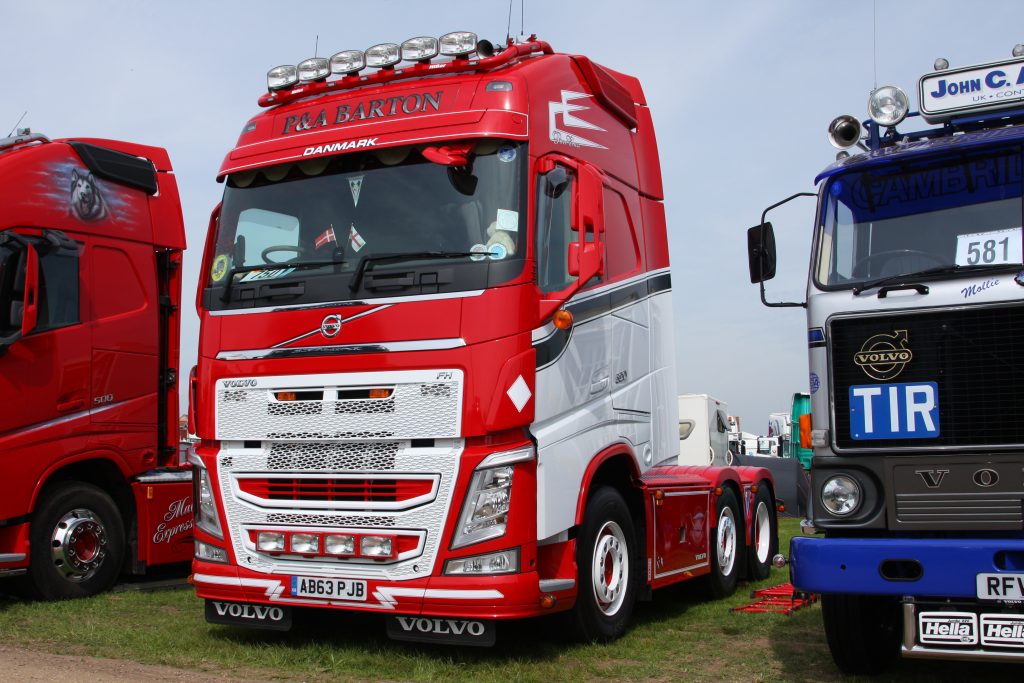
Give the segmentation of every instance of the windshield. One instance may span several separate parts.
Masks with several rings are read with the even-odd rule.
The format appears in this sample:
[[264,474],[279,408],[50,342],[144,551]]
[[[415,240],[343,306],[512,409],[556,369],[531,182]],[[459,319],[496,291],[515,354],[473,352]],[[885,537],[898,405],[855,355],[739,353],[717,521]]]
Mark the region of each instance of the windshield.
[[880,279],[931,271],[933,277],[950,276],[960,269],[986,267],[997,269],[1019,268],[1022,261],[1022,184],[1021,151],[1019,147],[995,153],[962,154],[949,158],[897,164],[834,176],[826,187],[815,281],[827,289],[853,287]]
[[526,144],[496,138],[431,146],[406,146],[319,157],[288,164],[237,173],[228,178],[211,264],[206,276],[206,303],[210,309],[331,302],[348,299],[474,290],[505,282],[521,273],[526,240],[524,180]]

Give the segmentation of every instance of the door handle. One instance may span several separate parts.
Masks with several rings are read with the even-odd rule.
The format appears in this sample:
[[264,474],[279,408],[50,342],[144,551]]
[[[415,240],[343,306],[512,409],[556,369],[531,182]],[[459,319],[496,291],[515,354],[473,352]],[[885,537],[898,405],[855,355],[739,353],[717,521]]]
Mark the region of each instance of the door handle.
[[79,398],[63,402],[57,403],[57,411],[63,413],[83,409],[87,403],[84,398]]
[[607,366],[603,366],[594,371],[591,379],[590,392],[592,394],[599,393],[606,389],[609,383],[609,372]]

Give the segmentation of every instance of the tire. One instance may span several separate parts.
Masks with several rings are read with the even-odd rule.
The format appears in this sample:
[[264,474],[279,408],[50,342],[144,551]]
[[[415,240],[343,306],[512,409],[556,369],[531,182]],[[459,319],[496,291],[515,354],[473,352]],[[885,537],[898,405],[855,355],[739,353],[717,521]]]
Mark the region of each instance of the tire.
[[712,541],[709,545],[709,553],[711,560],[711,572],[707,579],[707,591],[715,600],[734,594],[743,564],[743,546],[742,515],[734,492],[726,487],[716,501],[716,525]]
[[588,500],[577,541],[576,557],[579,580],[577,599],[570,616],[570,624],[577,639],[586,642],[609,642],[618,638],[624,633],[634,606],[637,590],[637,547],[632,519],[626,502],[614,488],[601,487]]
[[109,495],[95,486],[79,482],[64,482],[46,491],[33,516],[30,532],[30,566],[24,584],[30,596],[47,600],[55,600],[90,596],[109,589],[119,575],[125,552],[125,537],[123,521],[116,505]]
[[747,551],[746,576],[752,580],[763,580],[770,575],[773,559],[778,551],[778,521],[773,499],[766,484],[763,482],[758,485],[758,491],[755,495],[753,506],[751,532],[751,542]]
[[835,663],[842,671],[852,674],[866,674],[871,675],[880,673],[898,658],[899,652],[902,621],[898,601],[892,597],[869,596],[845,594],[823,594],[821,598],[823,619],[828,643]]

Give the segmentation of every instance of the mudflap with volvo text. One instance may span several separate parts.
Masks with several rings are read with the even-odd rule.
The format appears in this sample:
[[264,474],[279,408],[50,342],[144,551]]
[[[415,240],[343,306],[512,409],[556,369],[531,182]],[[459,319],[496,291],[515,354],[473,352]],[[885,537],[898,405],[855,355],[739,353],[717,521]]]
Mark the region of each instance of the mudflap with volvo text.
[[266,630],[287,631],[292,628],[292,610],[290,606],[269,605],[249,603],[243,603],[212,599],[206,599],[205,604],[205,618],[208,623]]
[[492,621],[406,615],[386,616],[387,635],[392,639],[396,640],[454,645],[489,647],[496,643],[496,623]]

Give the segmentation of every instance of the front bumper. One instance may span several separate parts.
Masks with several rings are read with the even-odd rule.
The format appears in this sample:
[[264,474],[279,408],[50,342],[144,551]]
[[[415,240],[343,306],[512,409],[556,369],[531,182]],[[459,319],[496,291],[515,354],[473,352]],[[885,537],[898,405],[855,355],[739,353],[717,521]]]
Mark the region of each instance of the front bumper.
[[[906,596],[929,596],[976,599],[976,578],[979,573],[1024,572],[1024,538],[963,539],[959,538],[928,539],[914,538],[819,538],[797,537],[792,539],[790,563],[793,584],[800,590],[808,592]],[[919,569],[917,578],[893,577],[893,567]]]
[[[394,614],[481,619],[522,619],[556,611],[541,608],[541,592],[537,572],[475,577],[431,577],[399,582],[367,579],[367,601],[357,602],[290,597],[291,575],[255,573],[242,568],[196,560],[193,565],[193,580],[199,598],[247,603],[361,611]],[[563,609],[571,606],[571,601],[556,606]]]

